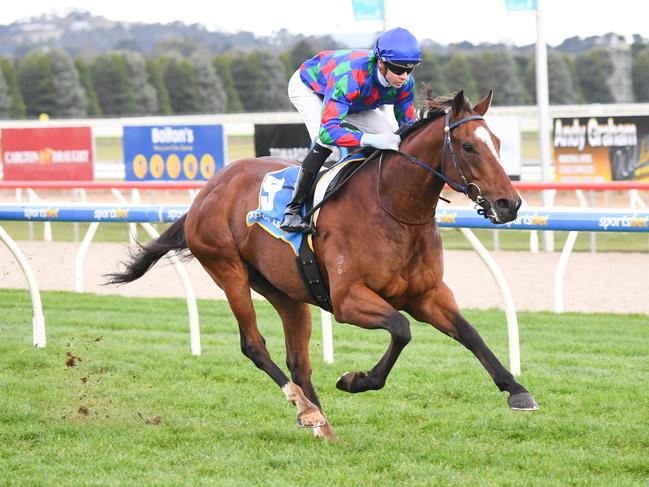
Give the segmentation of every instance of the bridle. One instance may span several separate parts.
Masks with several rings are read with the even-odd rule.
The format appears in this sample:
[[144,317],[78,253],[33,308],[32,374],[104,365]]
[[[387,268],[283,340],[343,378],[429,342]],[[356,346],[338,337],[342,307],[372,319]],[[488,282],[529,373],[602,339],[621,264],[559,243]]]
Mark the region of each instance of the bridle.
[[[387,149],[390,151],[415,164],[438,177],[455,190],[466,195],[476,203],[475,207],[478,214],[486,218],[493,216],[493,209],[491,205],[482,195],[481,190],[478,185],[472,182],[468,181],[459,163],[452,143],[451,136],[451,131],[467,122],[475,120],[485,120],[481,115],[470,115],[454,122],[450,123],[451,112],[447,109],[444,120],[444,139],[442,151],[442,155],[439,171],[433,168],[411,155],[398,150]],[[385,151],[380,154],[379,163],[379,175],[377,183],[377,196],[380,206],[386,213],[399,222],[411,225],[419,225],[427,223],[435,217],[435,211],[430,217],[420,221],[409,221],[399,217],[385,207],[380,197],[380,192],[383,156]],[[450,153],[453,166],[460,175],[461,184],[448,177],[444,172],[445,162],[449,153]],[[471,188],[475,188],[477,192],[475,199],[469,195]],[[444,199],[441,195],[439,199]]]

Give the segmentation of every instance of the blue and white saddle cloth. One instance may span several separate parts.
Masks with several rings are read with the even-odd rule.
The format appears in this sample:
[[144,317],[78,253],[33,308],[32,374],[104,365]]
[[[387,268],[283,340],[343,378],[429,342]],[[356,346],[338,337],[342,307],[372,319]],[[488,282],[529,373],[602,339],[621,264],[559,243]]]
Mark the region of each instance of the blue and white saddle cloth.
[[[299,254],[299,249],[305,234],[286,232],[280,229],[286,206],[290,202],[297,176],[300,167],[290,167],[266,174],[261,184],[259,195],[259,207],[247,213],[246,222],[249,227],[256,223],[274,237],[284,241],[290,245],[296,256]],[[316,184],[313,201],[314,207],[322,200],[328,187],[334,179],[349,163],[364,161],[364,156],[351,155],[329,169],[324,170]],[[317,222],[318,208],[312,218],[313,223]],[[305,214],[304,206],[300,213]],[[311,235],[308,235],[311,247]]]

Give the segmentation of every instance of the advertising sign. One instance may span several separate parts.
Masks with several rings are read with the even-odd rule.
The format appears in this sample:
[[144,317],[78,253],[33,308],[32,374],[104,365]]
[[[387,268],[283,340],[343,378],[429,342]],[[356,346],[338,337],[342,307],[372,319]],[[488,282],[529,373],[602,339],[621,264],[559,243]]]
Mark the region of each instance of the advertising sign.
[[559,118],[554,119],[553,141],[554,151],[555,177],[556,181],[579,182],[602,182],[614,180],[649,180],[649,117],[605,117]]
[[94,177],[93,167],[94,155],[92,131],[90,127],[39,127],[37,128],[4,128],[1,133],[2,139],[2,153],[3,177],[5,181],[26,180],[49,181],[54,180],[77,181],[92,181]]
[[255,153],[256,157],[267,156],[271,156],[302,161],[309,151],[311,142],[309,134],[304,124],[290,123],[288,124],[255,124],[254,129],[254,133]]
[[132,181],[154,180],[174,181],[207,180],[225,164],[225,147],[223,125],[167,125],[165,126],[123,126],[123,143],[125,170],[125,180]]

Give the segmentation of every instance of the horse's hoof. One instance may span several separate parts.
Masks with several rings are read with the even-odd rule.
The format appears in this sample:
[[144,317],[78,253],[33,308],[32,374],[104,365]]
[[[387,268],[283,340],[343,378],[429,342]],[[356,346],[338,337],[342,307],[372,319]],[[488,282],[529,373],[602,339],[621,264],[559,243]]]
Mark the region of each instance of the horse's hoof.
[[319,409],[315,407],[311,407],[302,412],[297,415],[297,422],[299,427],[304,428],[318,428],[323,426],[327,423],[326,419]]
[[337,438],[331,427],[329,422],[321,427],[314,428],[313,431],[315,437],[323,439],[327,441],[333,441],[337,440]]
[[365,389],[358,389],[358,380],[366,377],[368,375],[364,372],[346,372],[340,376],[336,383],[336,388],[343,391],[352,393],[357,392]]
[[531,411],[540,409],[538,405],[531,394],[528,392],[523,392],[521,393],[513,394],[508,398],[508,402],[510,409],[515,410]]

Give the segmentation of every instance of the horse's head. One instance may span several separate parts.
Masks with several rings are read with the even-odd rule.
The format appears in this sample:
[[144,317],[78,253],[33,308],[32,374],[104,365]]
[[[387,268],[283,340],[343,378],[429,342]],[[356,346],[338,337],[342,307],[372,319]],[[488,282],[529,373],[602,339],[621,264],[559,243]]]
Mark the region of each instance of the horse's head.
[[506,223],[515,219],[521,203],[520,196],[502,167],[499,154],[500,140],[492,133],[483,117],[490,106],[493,94],[491,91],[472,108],[465,98],[462,90],[455,95],[446,111],[445,122],[445,138],[440,171],[458,184],[453,185],[454,189],[464,192],[482,209],[478,211],[495,223]]

